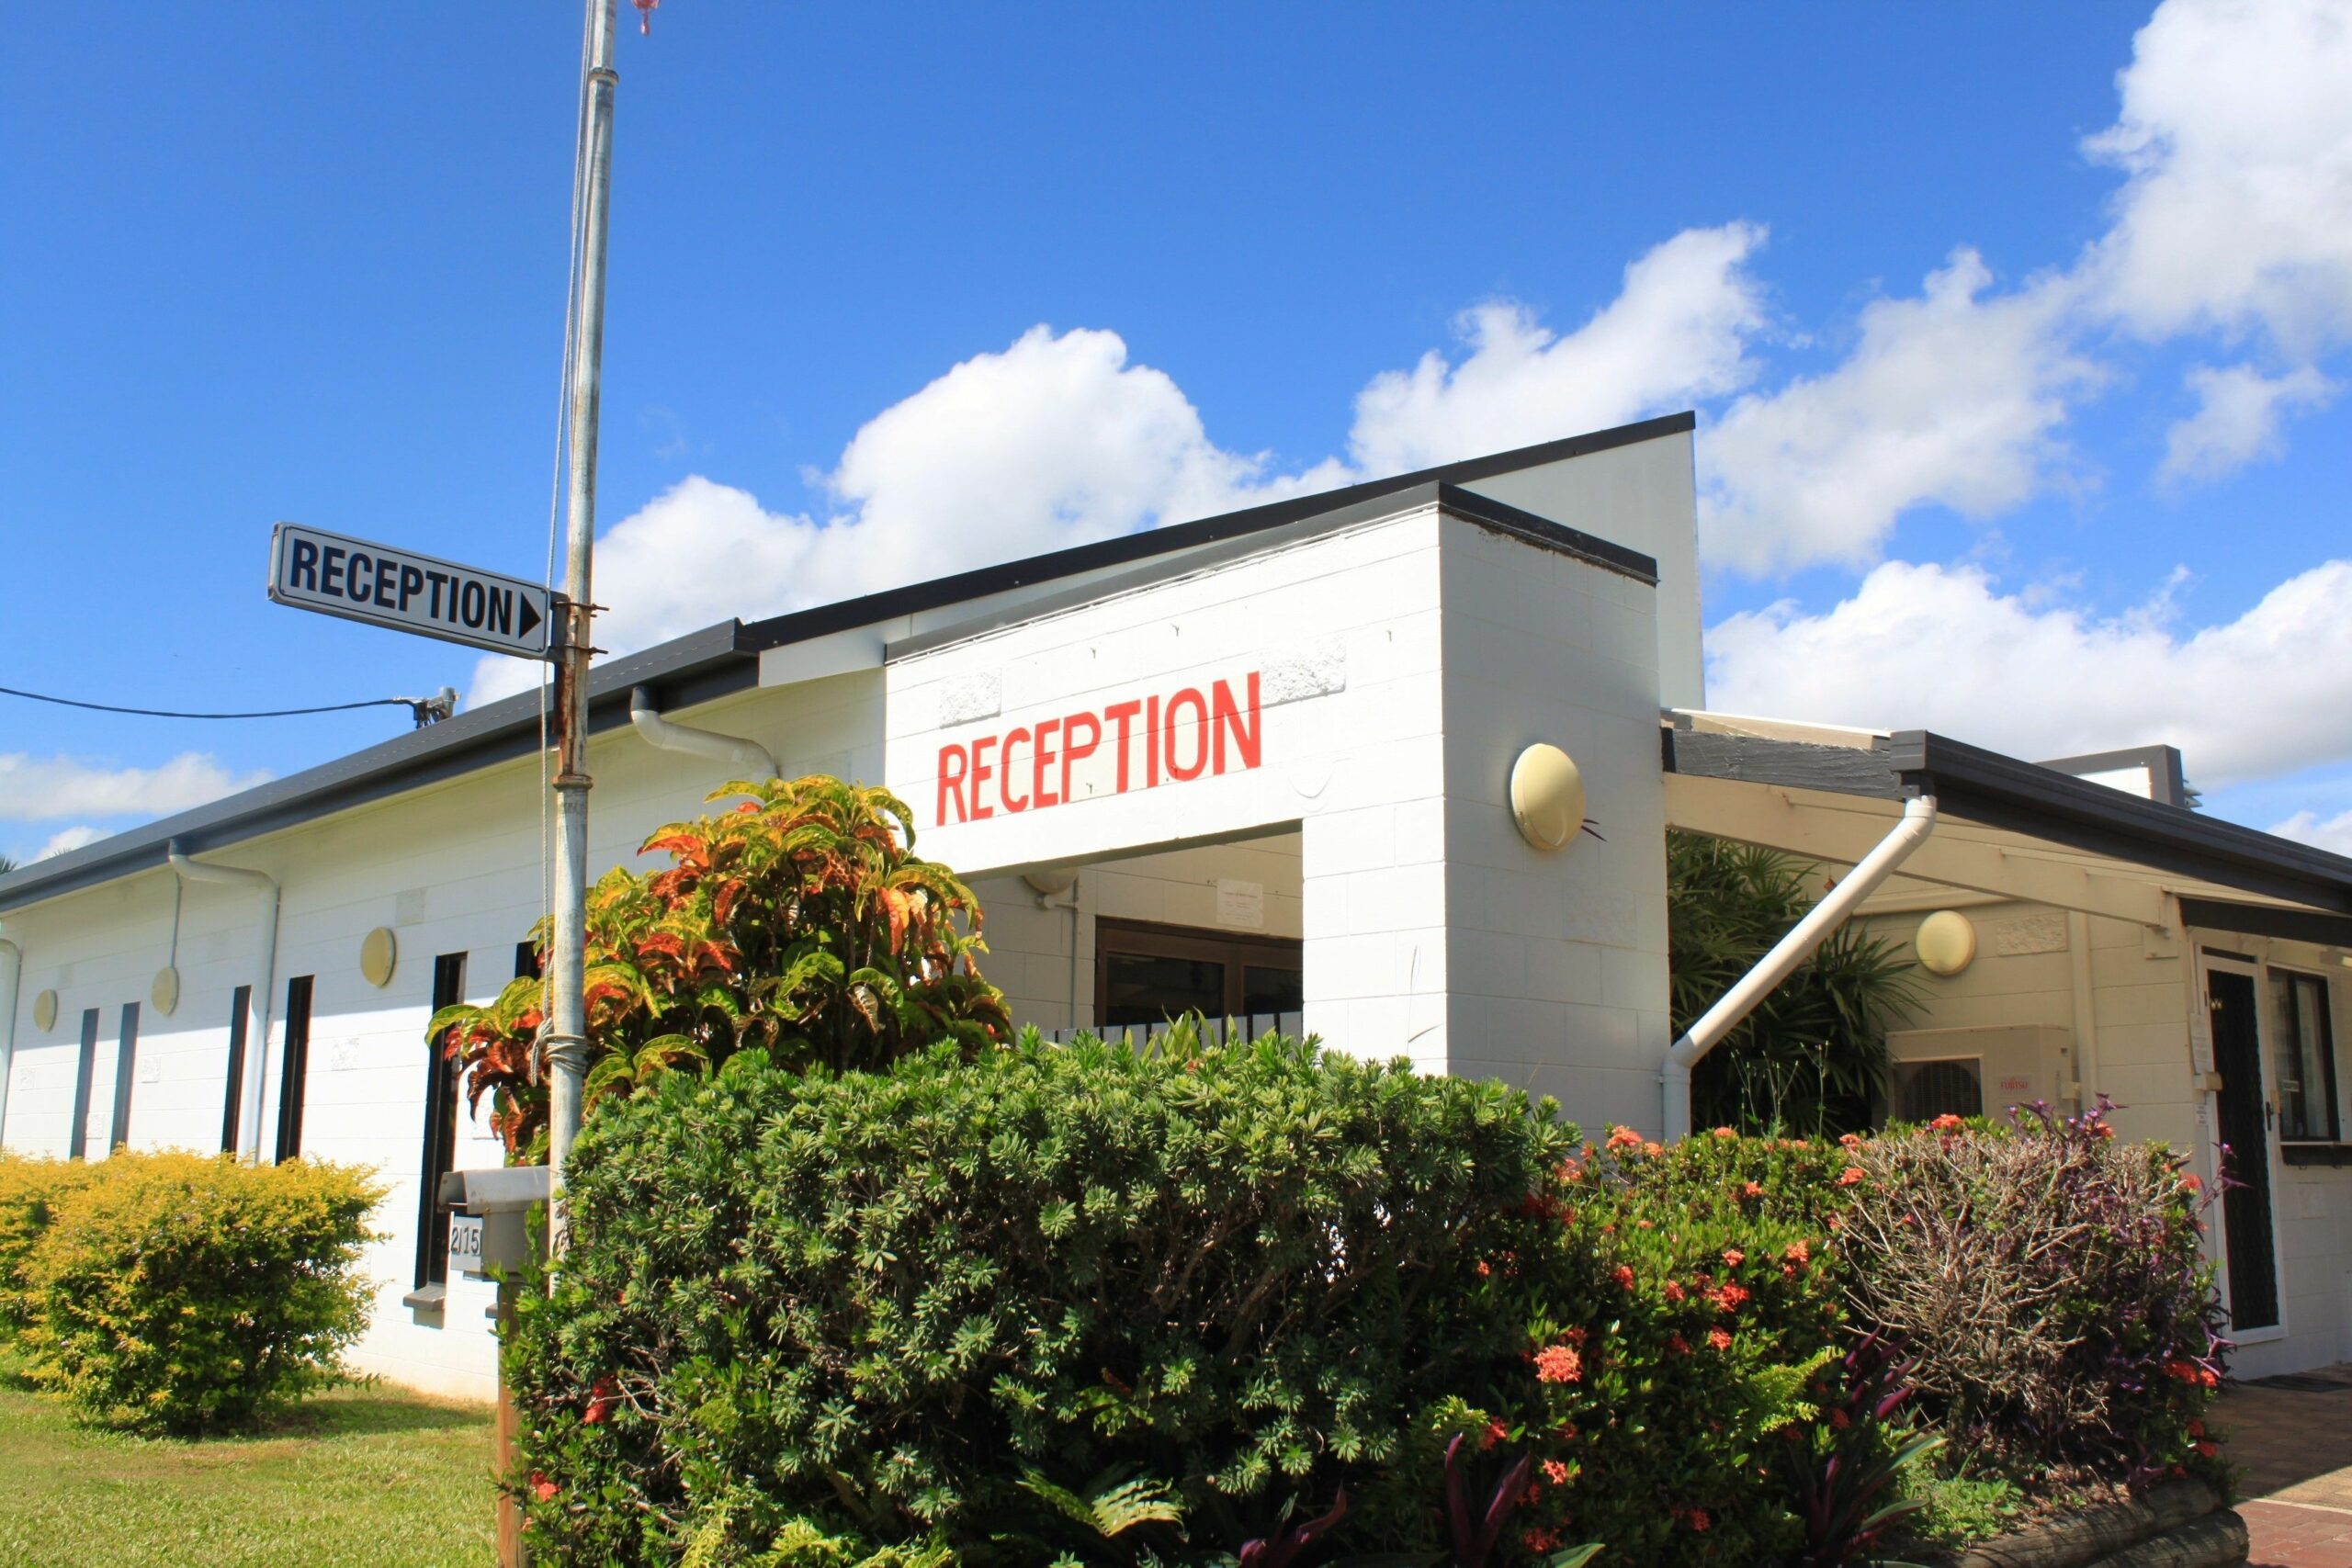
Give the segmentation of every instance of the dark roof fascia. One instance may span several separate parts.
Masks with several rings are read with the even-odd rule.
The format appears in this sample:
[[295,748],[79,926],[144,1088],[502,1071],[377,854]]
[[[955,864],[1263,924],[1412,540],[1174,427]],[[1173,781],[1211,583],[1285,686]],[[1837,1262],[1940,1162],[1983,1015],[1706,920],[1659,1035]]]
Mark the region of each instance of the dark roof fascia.
[[2063,846],[2344,915],[2352,915],[2352,861],[2301,844],[1924,731],[1896,732],[1869,750],[1694,731],[1670,723],[1660,729],[1667,773],[1892,800],[1933,794],[1943,814]]
[[[1627,425],[1185,523],[1122,536],[744,625],[745,646],[757,649],[777,647],[970,600],[1261,533],[1435,483],[1452,486],[1694,431],[1695,413],[1684,412]],[[1482,496],[1471,496],[1462,504],[1499,509],[1579,540],[1589,537]],[[1589,544],[1621,550],[1596,539]]]
[[2218,900],[2185,897],[2181,899],[2183,923],[2196,929],[2278,938],[2325,946],[2352,948],[2352,917],[2239,904]]
[[1470,523],[1654,586],[1657,577],[1652,558],[1439,480],[1406,487],[1278,525],[1217,540],[1181,556],[1156,559],[1136,570],[1091,581],[995,608],[972,618],[886,644],[884,659],[891,662],[1174,579],[1215,569],[1227,562],[1430,505]]
[[[165,846],[175,840],[191,854],[253,838],[535,753],[539,746],[537,694],[525,692],[301,772],[27,866],[0,878],[0,912],[166,864]],[[592,668],[589,728],[593,734],[628,724],[629,693],[641,684],[660,692],[665,707],[688,706],[757,685],[757,655],[741,646],[741,624],[732,620]]]
[[1942,809],[1971,820],[2147,866],[2342,914],[2352,914],[2352,860],[2179,807],[2165,805],[1926,731],[1896,732],[1888,739],[1888,762],[1910,787],[1935,795]]
[[1676,725],[1661,728],[1666,773],[1893,800],[1916,793],[1890,765],[1883,743],[1866,749],[1698,731]]

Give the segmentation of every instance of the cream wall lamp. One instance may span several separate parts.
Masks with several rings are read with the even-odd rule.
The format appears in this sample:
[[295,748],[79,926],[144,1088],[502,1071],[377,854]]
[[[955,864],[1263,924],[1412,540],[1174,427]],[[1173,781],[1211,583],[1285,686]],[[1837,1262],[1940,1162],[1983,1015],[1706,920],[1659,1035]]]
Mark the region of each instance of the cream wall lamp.
[[1508,796],[1518,830],[1532,846],[1547,852],[1561,850],[1581,830],[1600,838],[1585,818],[1586,790],[1578,765],[1558,746],[1539,742],[1523,750],[1512,763]]
[[392,977],[397,965],[397,942],[393,931],[386,927],[379,927],[369,931],[362,941],[358,965],[363,976],[371,986],[380,988],[388,985]]
[[1957,976],[1971,965],[1976,952],[1976,935],[1972,922],[1961,912],[1947,909],[1933,912],[1921,920],[1915,938],[1915,951],[1921,965],[1931,974],[1942,977]]

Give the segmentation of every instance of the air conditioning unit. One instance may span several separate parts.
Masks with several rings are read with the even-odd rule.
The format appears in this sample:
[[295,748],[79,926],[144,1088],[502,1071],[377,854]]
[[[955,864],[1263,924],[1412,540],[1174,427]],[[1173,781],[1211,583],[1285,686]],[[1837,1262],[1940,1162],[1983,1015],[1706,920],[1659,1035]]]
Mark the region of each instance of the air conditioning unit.
[[2070,1029],[2054,1025],[1998,1025],[1890,1032],[1887,1038],[1890,1065],[1885,1111],[1889,1120],[1924,1122],[1944,1113],[2005,1118],[2009,1108],[2043,1100],[2055,1109],[2066,1109],[2075,1088]]

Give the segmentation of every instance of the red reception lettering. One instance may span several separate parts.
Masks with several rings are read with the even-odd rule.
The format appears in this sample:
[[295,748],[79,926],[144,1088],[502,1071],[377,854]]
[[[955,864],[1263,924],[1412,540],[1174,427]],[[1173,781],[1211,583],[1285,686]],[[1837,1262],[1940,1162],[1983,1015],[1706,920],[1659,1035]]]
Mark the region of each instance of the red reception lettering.
[[[1170,779],[1181,782],[1196,778],[1204,771],[1210,759],[1209,712],[1207,701],[1198,690],[1188,686],[1168,699],[1162,727],[1166,764]],[[1193,740],[1193,757],[1189,767],[1180,761],[1180,738],[1189,731]],[[1189,720],[1179,720],[1179,713],[1188,703],[1196,716]]]
[[[1102,734],[1101,723],[1092,713],[1080,712],[1070,716],[1063,721],[1064,739],[1060,761],[1060,799],[1067,801],[1071,797],[1071,772],[1075,763],[1093,754],[1099,747]],[[1086,740],[1081,744],[1078,738],[1082,725],[1086,732]]]
[[1221,679],[1214,682],[1213,694],[1215,773],[1221,775],[1227,771],[1227,736],[1231,737],[1239,767],[1244,770],[1258,768],[1261,758],[1261,704],[1260,672],[1252,671],[1246,676],[1246,727],[1243,710],[1238,710],[1229,682]]
[[983,760],[985,752],[998,745],[998,737],[989,736],[975,739],[971,744],[971,765],[969,778],[971,805],[969,818],[974,820],[988,818],[995,815],[994,808],[986,800],[986,784],[995,771]]
[[1031,803],[1030,796],[1024,795],[1016,800],[1012,790],[1016,773],[1012,753],[1016,741],[1028,741],[1032,733],[1027,726],[1018,726],[1008,731],[1003,739],[1000,768],[1000,796],[1007,813],[1019,813],[1027,809]]
[[[1113,750],[1114,793],[1159,787],[1164,777],[1177,783],[1261,767],[1264,752],[1261,672],[1252,670],[1236,680],[1214,679],[1205,689],[1187,685],[1170,694],[1130,699],[956,742],[940,744],[935,779],[937,823],[944,826],[1072,804],[1076,769],[1108,744]],[[1140,740],[1140,778],[1135,762]]]
[[1050,787],[1047,765],[1058,756],[1049,739],[1061,728],[1062,721],[1058,719],[1045,720],[1036,726],[1033,741],[1032,799],[1035,806],[1043,808],[1057,805],[1062,797]]
[[938,762],[938,800],[936,820],[943,827],[950,821],[948,811],[951,795],[955,802],[955,821],[965,821],[967,814],[964,786],[968,760],[965,746],[950,743],[941,746]]
[[1142,704],[1136,700],[1129,700],[1105,707],[1103,717],[1115,728],[1116,768],[1115,793],[1125,794],[1130,788],[1129,740],[1131,721],[1141,711]]

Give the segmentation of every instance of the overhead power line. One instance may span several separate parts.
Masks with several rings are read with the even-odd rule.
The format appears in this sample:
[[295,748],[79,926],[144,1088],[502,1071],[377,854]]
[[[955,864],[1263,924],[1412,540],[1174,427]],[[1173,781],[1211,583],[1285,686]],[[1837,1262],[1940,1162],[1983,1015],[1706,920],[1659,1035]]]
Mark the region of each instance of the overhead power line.
[[238,720],[304,716],[353,710],[379,705],[399,705],[410,708],[419,728],[453,715],[457,694],[453,688],[444,687],[435,696],[424,698],[392,697],[288,709],[232,712],[189,712],[100,704],[2,686],[0,694],[86,710],[141,716],[204,720]]

